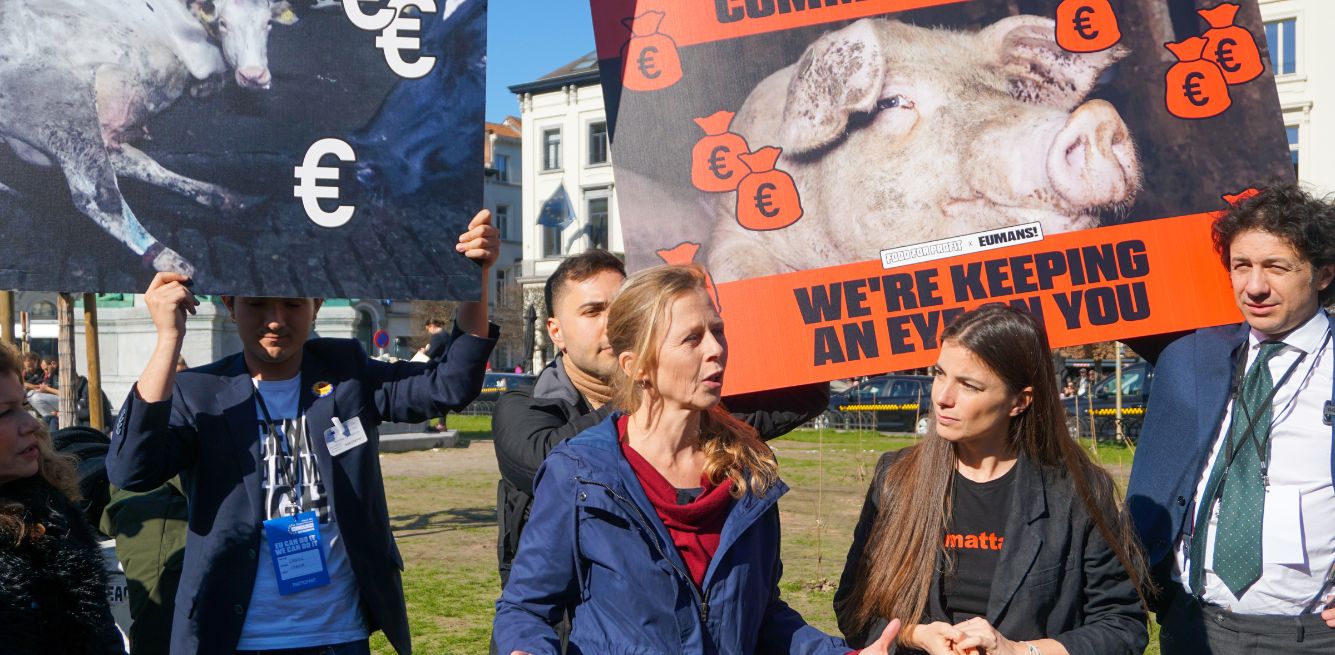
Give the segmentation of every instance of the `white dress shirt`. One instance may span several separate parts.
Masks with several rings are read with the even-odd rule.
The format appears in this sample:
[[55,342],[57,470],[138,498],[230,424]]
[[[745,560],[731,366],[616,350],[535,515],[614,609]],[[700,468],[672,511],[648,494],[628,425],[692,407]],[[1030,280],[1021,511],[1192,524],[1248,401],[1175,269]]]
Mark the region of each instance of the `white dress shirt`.
[[[1267,510],[1265,542],[1278,538],[1298,540],[1297,555],[1288,563],[1273,563],[1278,547],[1267,554],[1264,547],[1261,578],[1236,598],[1212,569],[1218,515],[1218,501],[1210,513],[1205,547],[1204,600],[1242,614],[1298,616],[1318,592],[1335,558],[1335,488],[1332,484],[1332,427],[1323,423],[1323,404],[1331,398],[1335,369],[1332,343],[1326,338],[1330,326],[1325,310],[1319,310],[1310,320],[1283,339],[1286,346],[1268,362],[1275,385],[1302,354],[1307,354],[1284,385],[1278,388],[1273,399],[1267,496],[1267,508],[1280,497],[1298,497],[1297,524],[1281,531],[1271,521],[1286,512]],[[1193,522],[1208,479],[1228,435],[1233,404],[1230,399],[1221,428],[1197,485],[1193,508],[1186,521]],[[1176,577],[1189,588],[1190,537],[1184,533],[1176,549]],[[1261,342],[1269,338],[1253,329],[1249,335],[1246,366],[1255,360]]]

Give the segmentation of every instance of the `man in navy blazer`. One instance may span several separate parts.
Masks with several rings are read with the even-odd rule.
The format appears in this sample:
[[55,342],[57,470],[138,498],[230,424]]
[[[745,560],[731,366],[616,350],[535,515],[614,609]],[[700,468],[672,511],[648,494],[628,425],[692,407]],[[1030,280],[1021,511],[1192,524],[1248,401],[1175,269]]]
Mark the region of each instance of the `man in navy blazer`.
[[1335,209],[1292,185],[1273,187],[1240,201],[1217,219],[1212,232],[1245,323],[1198,330],[1169,343],[1156,362],[1155,378],[1127,492],[1127,503],[1159,589],[1156,601],[1163,653],[1335,653],[1335,609],[1331,609],[1335,566],[1335,452],[1330,401],[1335,393],[1331,336],[1335,321],[1323,308],[1335,299]]
[[[157,347],[119,414],[106,464],[111,483],[132,491],[152,490],[178,474],[190,502],[187,542],[171,635],[171,654],[250,652],[289,655],[367,655],[369,633],[380,628],[401,655],[412,652],[401,580],[403,563],[392,536],[378,455],[378,424],[383,421],[416,422],[465,406],[479,393],[487,361],[499,330],[488,322],[485,283],[481,301],[461,304],[451,345],[444,360],[427,363],[388,363],[370,359],[355,340],[308,338],[321,300],[224,296],[224,303],[236,324],[244,350],[208,365],[175,373],[187,317],[198,304],[181,275],[159,272],[144,297],[157,331]],[[484,209],[460,238],[455,250],[482,266],[482,280],[498,255],[498,234]]]

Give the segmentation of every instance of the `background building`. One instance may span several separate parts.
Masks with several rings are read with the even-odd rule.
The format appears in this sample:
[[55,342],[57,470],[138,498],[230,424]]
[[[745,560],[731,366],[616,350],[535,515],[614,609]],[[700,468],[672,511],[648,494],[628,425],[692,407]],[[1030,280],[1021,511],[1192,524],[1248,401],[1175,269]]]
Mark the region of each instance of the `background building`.
[[485,173],[483,203],[493,213],[493,220],[500,233],[502,244],[500,256],[493,272],[491,299],[503,300],[507,288],[515,281],[520,273],[523,256],[522,241],[523,232],[522,157],[522,124],[520,119],[510,116],[500,123],[485,123],[484,163]]
[[[510,86],[521,107],[523,131],[523,262],[520,281],[523,286],[525,311],[532,306],[539,325],[546,312],[542,299],[542,285],[566,255],[598,247],[622,254],[624,250],[614,191],[608,128],[596,54],[592,52],[531,82]],[[531,360],[532,371],[540,369],[552,354],[543,329],[536,329],[535,350]]]
[[1270,63],[1275,76],[1293,160],[1301,182],[1320,195],[1335,193],[1335,63],[1335,41],[1329,40],[1323,30],[1335,24],[1335,3],[1328,0],[1261,0],[1260,5],[1271,57]]

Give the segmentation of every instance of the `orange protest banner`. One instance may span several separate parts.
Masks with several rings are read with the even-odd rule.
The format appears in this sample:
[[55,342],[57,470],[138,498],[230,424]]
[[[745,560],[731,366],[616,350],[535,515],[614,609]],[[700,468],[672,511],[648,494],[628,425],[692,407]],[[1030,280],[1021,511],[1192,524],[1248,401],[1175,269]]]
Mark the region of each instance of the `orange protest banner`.
[[688,260],[705,265],[730,335],[729,394],[922,367],[934,361],[940,331],[964,310],[992,301],[1018,304],[1043,318],[1056,347],[1186,330],[1238,320],[1225,272],[1212,249],[1209,222],[1226,193],[1293,182],[1294,173],[1268,68],[1251,84],[1229,85],[1223,66],[1238,64],[1249,52],[1242,34],[1264,34],[1257,0],[1203,12],[1209,22],[1146,20],[1166,3],[1172,16],[1197,17],[1198,0],[972,0],[965,2],[877,0],[590,0],[603,67],[620,72],[619,54],[630,38],[622,20],[659,10],[666,15],[653,29],[674,39],[684,73],[669,89],[641,93],[617,74],[601,76],[614,128],[616,190],[628,270]]
[[720,284],[718,292],[729,333],[743,325],[746,338],[729,338],[730,358],[724,393],[734,394],[772,388],[777,380],[792,385],[928,366],[935,361],[939,333],[956,315],[991,301],[1015,304],[1042,317],[1053,347],[1130,338],[1240,321],[1240,315],[1231,299],[1228,276],[1210,241],[1211,213],[1186,216],[1049,236],[1042,241],[890,269],[874,261]]

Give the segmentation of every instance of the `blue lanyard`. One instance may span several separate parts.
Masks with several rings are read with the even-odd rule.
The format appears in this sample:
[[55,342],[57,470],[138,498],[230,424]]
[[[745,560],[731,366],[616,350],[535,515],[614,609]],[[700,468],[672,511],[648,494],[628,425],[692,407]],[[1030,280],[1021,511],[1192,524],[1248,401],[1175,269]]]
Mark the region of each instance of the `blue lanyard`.
[[[278,460],[276,468],[293,494],[293,499],[298,511],[302,511],[302,492],[301,467],[292,454],[286,435],[277,429],[277,423],[273,420],[262,395],[257,388],[252,393],[264,417],[264,422],[267,434],[277,443],[282,452],[283,459]],[[288,467],[283,465],[284,458],[288,462]]]

